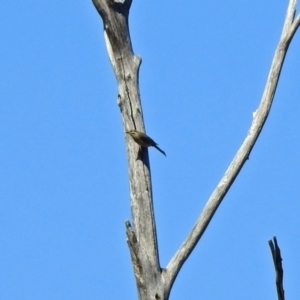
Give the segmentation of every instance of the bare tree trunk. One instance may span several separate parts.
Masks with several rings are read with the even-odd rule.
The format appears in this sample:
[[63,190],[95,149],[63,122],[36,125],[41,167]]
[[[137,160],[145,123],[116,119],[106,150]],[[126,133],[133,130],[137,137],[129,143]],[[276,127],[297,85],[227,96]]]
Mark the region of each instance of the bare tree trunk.
[[[300,23],[300,14],[295,18],[297,0],[290,0],[282,34],[276,50],[260,105],[253,115],[253,122],[244,141],[215,190],[212,194],[194,226],[184,242],[175,254],[165,269],[160,268],[155,221],[153,210],[150,164],[147,151],[145,148],[137,160],[138,146],[131,138],[126,138],[130,185],[131,201],[131,208],[133,224],[126,222],[127,240],[130,251],[140,300],[167,300],[174,281],[181,267],[191,253],[207,227],[218,207],[248,158],[268,116],[276,89],[284,59],[289,45]],[[131,129],[145,132],[138,82],[139,70],[141,58],[133,54],[128,25],[128,17],[132,0],[126,0],[122,2],[111,0],[92,0],[103,21],[105,39],[108,52],[118,83],[118,104],[123,118],[124,132]]]
[[[133,226],[127,220],[126,224],[127,232],[127,239],[133,264],[136,281],[138,289],[139,299],[155,299],[155,294],[160,295],[160,299],[167,299],[162,281],[162,272],[159,264],[159,260],[155,222],[153,211],[152,192],[150,167],[147,149],[144,150],[140,159],[137,160],[138,146],[129,136],[127,139],[127,150],[129,169],[131,200],[131,206]],[[118,82],[118,103],[122,115],[124,127],[124,131],[134,129],[145,132],[139,91],[138,76],[141,59],[133,54],[128,25],[128,18],[131,1],[127,0],[123,3],[110,0],[92,0],[95,6],[102,18],[104,27],[104,34],[109,56]]]

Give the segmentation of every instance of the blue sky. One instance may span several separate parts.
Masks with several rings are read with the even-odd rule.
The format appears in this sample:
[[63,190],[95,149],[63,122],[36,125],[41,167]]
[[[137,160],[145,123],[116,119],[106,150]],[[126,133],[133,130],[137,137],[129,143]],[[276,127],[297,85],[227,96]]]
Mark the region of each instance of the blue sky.
[[[117,87],[104,44],[102,22],[91,1],[49,1],[3,2],[0,23],[1,44],[0,49],[1,76],[0,127],[0,298],[5,300],[42,299],[136,299],[136,291],[129,253],[125,239],[125,220],[130,219],[128,176],[124,134],[117,102]],[[272,58],[281,33],[288,1],[220,1],[179,1],[133,2],[130,17],[130,28],[134,52],[143,58],[140,74],[140,89],[147,133],[156,140],[168,157],[150,148],[154,198],[161,264],[165,266],[186,236],[246,135],[262,94]],[[287,298],[296,299],[299,294],[300,246],[300,157],[300,121],[300,35],[299,31],[290,45],[270,115],[255,148],[195,250],[182,269],[173,287],[170,299],[275,299],[274,268],[267,241],[276,235],[282,252],[285,275],[284,284]]]

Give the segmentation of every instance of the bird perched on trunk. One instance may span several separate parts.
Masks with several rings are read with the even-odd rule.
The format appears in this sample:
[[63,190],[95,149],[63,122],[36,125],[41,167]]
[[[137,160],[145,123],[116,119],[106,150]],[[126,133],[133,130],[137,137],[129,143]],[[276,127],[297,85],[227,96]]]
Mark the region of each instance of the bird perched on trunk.
[[150,146],[154,147],[159,151],[166,156],[166,154],[163,150],[159,148],[157,143],[151,138],[145,134],[145,133],[134,130],[130,130],[125,132],[130,135],[137,144],[144,148],[150,147]]

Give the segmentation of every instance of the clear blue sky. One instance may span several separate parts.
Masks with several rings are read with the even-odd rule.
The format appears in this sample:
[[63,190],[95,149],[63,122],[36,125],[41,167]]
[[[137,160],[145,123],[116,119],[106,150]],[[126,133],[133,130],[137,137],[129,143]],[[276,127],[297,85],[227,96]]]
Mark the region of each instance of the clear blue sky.
[[[130,218],[128,175],[122,123],[116,100],[117,87],[104,44],[102,22],[91,1],[6,1],[1,4],[0,35],[1,92],[0,113],[0,300],[136,299],[136,288],[125,236],[124,221]],[[186,236],[246,135],[261,97],[275,48],[279,39],[288,1],[234,1],[133,1],[130,17],[131,34],[134,51],[143,58],[140,74],[140,88],[147,131],[167,154],[167,158],[154,149],[150,149],[154,196],[161,263],[165,266]],[[300,31],[290,45],[270,116],[255,148],[197,247],[179,274],[171,294],[171,300],[194,299],[276,299],[273,263],[267,241],[276,235],[282,252],[285,275],[284,284],[287,298],[296,300],[299,294],[300,248],[300,121]]]

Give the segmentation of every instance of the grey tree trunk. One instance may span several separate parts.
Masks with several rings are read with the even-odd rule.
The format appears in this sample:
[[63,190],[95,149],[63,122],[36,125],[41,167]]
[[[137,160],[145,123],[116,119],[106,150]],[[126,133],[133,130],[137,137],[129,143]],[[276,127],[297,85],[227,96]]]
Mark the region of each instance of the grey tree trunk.
[[[126,0],[122,2],[111,0],[92,0],[103,21],[105,40],[109,56],[118,84],[118,103],[122,116],[127,148],[131,201],[132,224],[127,220],[126,225],[127,239],[137,286],[139,300],[167,300],[176,277],[182,266],[191,253],[207,227],[218,207],[248,158],[268,116],[275,93],[281,70],[288,47],[300,23],[300,15],[295,17],[297,0],[290,0],[282,34],[273,59],[266,85],[259,107],[253,114],[253,121],[246,137],[220,182],[212,194],[191,231],[183,243],[165,268],[160,268],[155,221],[153,207],[150,165],[147,149],[143,149],[140,154],[139,147],[131,138],[126,136],[125,131],[132,130],[145,131],[139,88],[139,69],[142,59],[133,53],[128,24],[129,11],[133,0]],[[141,155],[137,159],[137,152]]]

